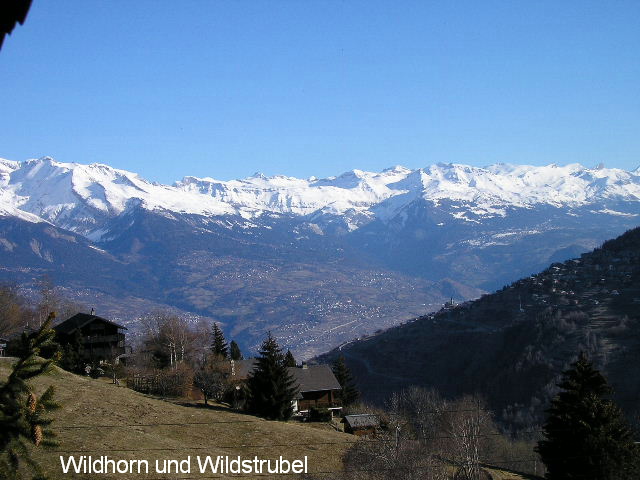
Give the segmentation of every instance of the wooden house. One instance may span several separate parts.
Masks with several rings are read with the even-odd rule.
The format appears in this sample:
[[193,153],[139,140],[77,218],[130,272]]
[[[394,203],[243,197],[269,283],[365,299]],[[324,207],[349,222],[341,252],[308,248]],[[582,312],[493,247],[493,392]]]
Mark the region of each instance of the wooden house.
[[378,417],[373,414],[356,414],[352,415],[346,415],[341,422],[344,423],[344,432],[359,436],[375,436],[375,435],[380,427],[380,422]]
[[[295,414],[305,416],[309,414],[311,408],[328,409],[333,416],[340,413],[342,408],[339,396],[341,387],[329,365],[308,365],[304,364],[300,367],[287,367],[295,382],[298,392],[293,404]],[[255,359],[231,361],[231,379],[243,383],[255,368]]]
[[332,415],[339,414],[342,408],[339,396],[341,387],[332,370],[328,365],[309,365],[303,364],[302,367],[289,367],[289,370],[295,380],[298,387],[298,395],[294,403],[294,411],[300,414],[304,415],[308,414],[311,408],[316,408],[321,409],[325,408],[331,411]]
[[81,347],[79,353],[84,360],[90,362],[113,361],[117,363],[121,356],[126,353],[125,340],[125,327],[106,319],[93,314],[79,313],[52,328],[55,330],[58,342],[62,345],[73,343],[78,337]]

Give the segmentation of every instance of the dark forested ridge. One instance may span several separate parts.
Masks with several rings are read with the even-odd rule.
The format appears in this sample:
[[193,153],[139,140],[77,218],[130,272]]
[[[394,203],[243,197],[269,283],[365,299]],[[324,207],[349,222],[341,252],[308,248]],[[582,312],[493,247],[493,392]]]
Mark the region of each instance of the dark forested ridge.
[[556,388],[559,375],[583,350],[607,376],[614,389],[614,397],[631,417],[640,413],[640,372],[637,368],[640,357],[640,228],[636,228],[578,258],[554,264],[540,273],[517,281],[477,300],[457,305],[447,305],[437,313],[424,316],[374,336],[349,343],[329,353],[329,357],[342,353],[353,372],[365,397],[379,399],[386,397],[393,389],[412,384],[431,386],[450,396],[476,392],[484,395],[504,422],[522,426],[538,422]]

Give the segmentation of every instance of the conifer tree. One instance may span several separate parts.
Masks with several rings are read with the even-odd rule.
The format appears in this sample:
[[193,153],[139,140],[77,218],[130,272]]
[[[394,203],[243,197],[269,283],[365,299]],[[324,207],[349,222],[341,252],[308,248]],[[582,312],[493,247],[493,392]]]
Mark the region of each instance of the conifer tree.
[[230,358],[233,360],[242,360],[243,356],[241,351],[238,345],[235,341],[236,340],[232,340],[230,344]]
[[579,358],[563,375],[562,381],[557,385],[562,389],[552,402],[543,431],[545,438],[539,442],[536,450],[540,455],[547,468],[546,479],[551,480],[570,480],[577,479],[604,480],[629,480],[639,478],[638,463],[640,451],[633,441],[632,433],[620,410],[608,397],[611,393],[611,389],[602,375],[582,353]]
[[347,406],[356,402],[360,395],[354,383],[352,375],[345,362],[344,358],[341,354],[335,361],[332,369],[335,376],[342,388],[341,392],[338,395],[342,403],[342,406]]
[[228,346],[222,331],[214,321],[212,333],[213,337],[213,342],[211,346],[211,350],[216,358],[228,358]]
[[291,351],[288,349],[286,354],[285,357],[285,365],[288,367],[296,367],[296,362],[294,357]]
[[270,332],[262,344],[260,350],[260,356],[255,360],[256,365],[247,382],[248,396],[247,409],[252,413],[273,420],[288,420],[294,412],[292,403],[297,393],[295,381],[287,369],[282,351]]
[[82,355],[83,348],[82,347],[82,336],[80,331],[78,328],[68,343],[62,347],[62,357],[59,363],[60,367],[68,371],[78,373],[82,373],[83,368]]
[[38,356],[41,349],[51,345],[55,334],[51,327],[55,314],[51,313],[36,333],[31,337],[24,335],[23,340],[22,352],[6,382],[0,386],[0,480],[15,480],[23,478],[22,474],[31,469],[34,479],[41,479],[45,478],[38,464],[31,458],[27,444],[31,443],[36,446],[55,446],[54,434],[48,427],[52,422],[52,418],[48,418],[46,414],[60,407],[53,400],[54,390],[51,386],[38,398],[31,390],[28,381],[38,376],[49,372],[56,359],[43,359]]

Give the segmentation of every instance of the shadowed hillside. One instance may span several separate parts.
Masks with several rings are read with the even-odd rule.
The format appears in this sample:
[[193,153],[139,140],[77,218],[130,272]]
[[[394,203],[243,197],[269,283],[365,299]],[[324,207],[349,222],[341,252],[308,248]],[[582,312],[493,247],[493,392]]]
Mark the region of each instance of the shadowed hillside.
[[555,392],[558,375],[582,351],[587,352],[608,377],[615,390],[615,398],[632,417],[639,412],[640,376],[632,367],[640,357],[640,229],[636,228],[576,259],[553,264],[541,273],[520,280],[478,300],[444,308],[437,313],[422,317],[377,335],[347,344],[329,353],[329,357],[343,353],[366,397],[380,400],[395,389],[412,384],[434,387],[449,397],[471,392],[483,393],[504,422],[523,427],[538,422],[551,395]]

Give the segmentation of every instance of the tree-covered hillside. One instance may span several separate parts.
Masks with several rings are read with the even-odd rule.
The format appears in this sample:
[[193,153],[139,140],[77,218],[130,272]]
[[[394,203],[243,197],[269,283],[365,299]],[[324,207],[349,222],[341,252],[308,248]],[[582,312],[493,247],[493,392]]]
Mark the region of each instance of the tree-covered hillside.
[[640,359],[640,228],[636,228],[582,256],[562,263],[555,263],[540,273],[520,280],[478,300],[457,305],[447,305],[437,313],[422,317],[374,336],[351,342],[327,354],[333,357],[340,351],[345,357],[365,396],[371,399],[382,399],[393,389],[412,384],[434,387],[447,396],[476,392],[484,395],[503,421],[518,427],[538,422],[556,388],[559,374],[584,350],[606,374],[615,390],[615,398],[631,417],[640,410],[637,400],[640,396],[640,375],[635,367]]

